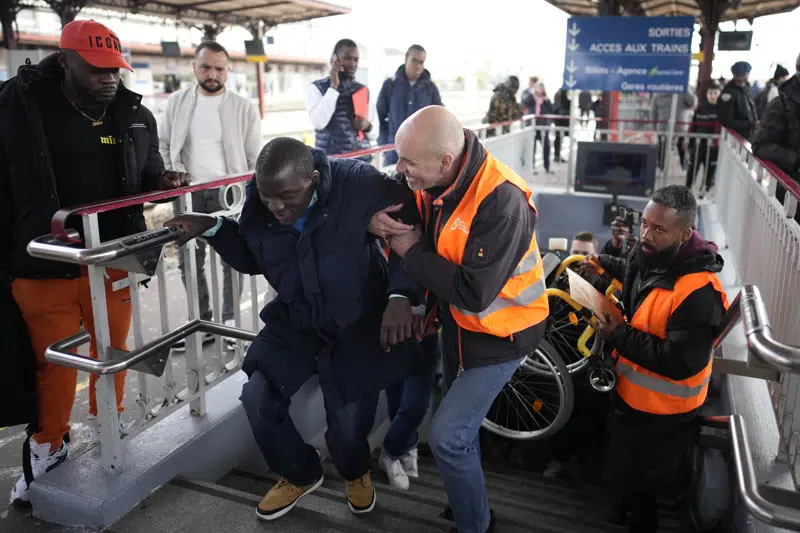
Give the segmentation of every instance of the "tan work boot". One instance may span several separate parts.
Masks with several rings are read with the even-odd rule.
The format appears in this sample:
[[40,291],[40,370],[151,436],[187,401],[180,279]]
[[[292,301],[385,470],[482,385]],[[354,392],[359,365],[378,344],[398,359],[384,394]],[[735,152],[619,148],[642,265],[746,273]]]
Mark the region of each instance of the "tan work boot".
[[346,480],[346,496],[350,510],[355,514],[365,514],[370,512],[374,509],[376,502],[376,493],[372,481],[371,474],[368,470],[361,478],[354,480]]
[[282,478],[271,488],[258,505],[256,512],[259,519],[267,521],[273,520],[281,517],[290,511],[298,502],[302,497],[312,492],[322,485],[325,476],[320,475],[319,479],[310,485],[302,486],[298,486],[291,483],[286,479]]

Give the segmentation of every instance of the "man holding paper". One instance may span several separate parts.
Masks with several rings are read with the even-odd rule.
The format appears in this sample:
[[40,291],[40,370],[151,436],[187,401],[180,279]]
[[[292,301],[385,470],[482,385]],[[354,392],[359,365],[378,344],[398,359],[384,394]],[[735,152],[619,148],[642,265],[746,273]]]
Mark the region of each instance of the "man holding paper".
[[728,304],[724,290],[717,276],[724,266],[715,244],[704,239],[692,229],[697,213],[696,202],[689,189],[683,186],[668,186],[655,192],[641,218],[641,239],[627,259],[604,255],[587,257],[590,268],[598,264],[614,277],[623,281],[623,301],[627,320],[605,313],[597,327],[598,334],[614,350],[618,379],[611,419],[608,465],[611,479],[626,494],[615,519],[628,523],[630,533],[652,533],[658,529],[657,497],[662,493],[681,488],[686,479],[688,453],[697,435],[696,417],[706,398],[712,365],[711,348]]

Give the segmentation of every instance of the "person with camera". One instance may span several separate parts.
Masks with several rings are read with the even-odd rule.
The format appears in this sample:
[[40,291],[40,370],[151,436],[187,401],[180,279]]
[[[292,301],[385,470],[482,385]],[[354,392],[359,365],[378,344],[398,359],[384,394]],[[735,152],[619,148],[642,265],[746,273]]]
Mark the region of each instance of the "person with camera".
[[611,226],[612,234],[612,238],[606,242],[601,251],[601,254],[613,257],[627,257],[628,253],[633,250],[637,242],[636,236],[633,231],[633,218],[634,212],[629,209],[625,216],[617,216]]
[[365,85],[355,80],[355,77],[359,62],[359,51],[355,42],[349,39],[342,39],[336,43],[332,56],[329,76],[313,82],[309,88],[307,99],[307,107],[310,120],[316,131],[316,148],[323,150],[327,155],[336,155],[355,151],[369,147],[369,138],[378,136],[373,130],[377,113],[374,105],[369,100],[369,91]]
[[607,458],[609,479],[624,495],[622,503],[615,509],[615,521],[629,524],[630,533],[655,533],[658,527],[657,498],[665,493],[674,493],[685,488],[688,469],[686,460],[700,430],[697,421],[698,411],[706,399],[712,366],[711,349],[728,305],[723,287],[717,275],[724,266],[714,243],[705,240],[693,227],[697,212],[696,201],[687,187],[672,185],[656,191],[641,216],[640,229],[641,239],[627,258],[604,255],[587,257],[586,265],[597,272],[597,264],[623,283],[624,321],[606,314],[594,327],[616,358],[617,386],[613,395]]

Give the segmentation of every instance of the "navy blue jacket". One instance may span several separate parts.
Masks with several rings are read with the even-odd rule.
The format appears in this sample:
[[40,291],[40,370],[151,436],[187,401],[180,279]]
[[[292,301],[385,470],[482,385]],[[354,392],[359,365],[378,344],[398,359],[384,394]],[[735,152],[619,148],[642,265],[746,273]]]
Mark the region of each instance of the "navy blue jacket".
[[[369,390],[379,390],[411,372],[412,355],[417,355],[417,343],[409,343],[386,353],[380,347],[379,334],[382,315],[389,293],[400,293],[411,297],[414,306],[423,298],[399,266],[399,259],[391,255],[388,263],[367,229],[371,216],[387,206],[403,203],[413,206],[413,195],[405,183],[386,176],[370,165],[352,159],[329,159],[322,151],[313,149],[315,168],[321,174],[317,190],[318,198],[301,233],[288,226],[281,225],[261,202],[254,181],[248,185],[246,199],[239,222],[226,218],[216,235],[208,240],[224,261],[239,272],[264,275],[278,295],[259,314],[265,326],[248,351],[243,368],[248,375],[258,369],[288,397],[318,371],[327,401],[335,402],[333,394],[346,404]],[[404,220],[413,221],[414,211],[402,215]]]
[[[438,88],[431,79],[429,71],[425,70],[415,84],[411,85],[404,72],[404,66],[401,65],[396,72],[395,76],[386,80],[381,88],[376,105],[380,126],[378,143],[381,145],[394,143],[396,133],[403,122],[411,115],[422,108],[432,105],[443,105]],[[385,164],[394,164],[397,160],[396,152],[387,152]]]

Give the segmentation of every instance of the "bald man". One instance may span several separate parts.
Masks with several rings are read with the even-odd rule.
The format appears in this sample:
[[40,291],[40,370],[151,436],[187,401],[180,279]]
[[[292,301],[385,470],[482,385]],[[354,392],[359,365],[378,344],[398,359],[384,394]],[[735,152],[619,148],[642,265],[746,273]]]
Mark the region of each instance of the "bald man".
[[271,521],[288,513],[302,497],[322,486],[323,472],[317,451],[303,440],[288,413],[292,395],[313,375],[318,374],[325,404],[327,427],[325,437],[333,463],[346,482],[346,499],[351,512],[362,515],[373,510],[376,500],[370,472],[370,446],[367,438],[372,428],[379,391],[409,375],[413,356],[421,353],[416,342],[383,351],[381,334],[398,344],[412,336],[412,309],[422,298],[390,255],[388,266],[382,251],[367,233],[367,223],[374,214],[388,205],[405,201],[411,194],[405,185],[361,161],[328,158],[322,150],[310,149],[299,141],[284,137],[271,140],[260,153],[239,220],[200,214],[182,214],[165,224],[182,227],[187,233],[181,243],[202,235],[227,264],[242,273],[263,275],[278,294],[259,314],[265,325],[249,348],[242,367],[248,378],[240,397],[257,443],[271,469],[282,477],[257,506],[257,517]]
[[393,252],[402,258],[401,265],[410,278],[429,290],[427,312],[441,320],[446,394],[432,420],[428,441],[440,471],[458,533],[482,533],[494,530],[494,513],[489,509],[479,450],[479,428],[493,401],[526,357],[535,351],[544,333],[548,309],[539,251],[535,238],[537,215],[530,190],[525,181],[487,151],[472,132],[463,128],[454,115],[442,107],[431,106],[420,110],[403,123],[396,136],[397,168],[415,194],[422,227],[407,226],[380,212],[371,220],[370,231],[386,238]]

